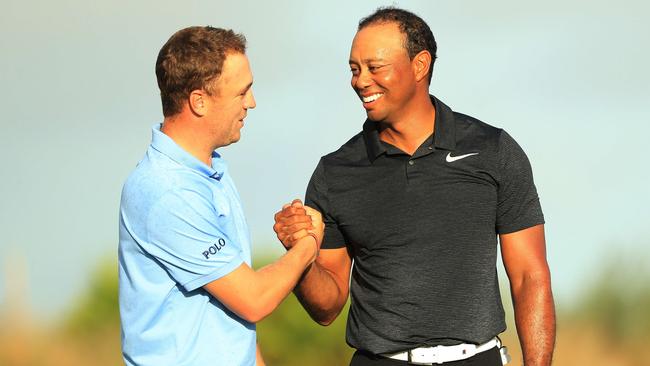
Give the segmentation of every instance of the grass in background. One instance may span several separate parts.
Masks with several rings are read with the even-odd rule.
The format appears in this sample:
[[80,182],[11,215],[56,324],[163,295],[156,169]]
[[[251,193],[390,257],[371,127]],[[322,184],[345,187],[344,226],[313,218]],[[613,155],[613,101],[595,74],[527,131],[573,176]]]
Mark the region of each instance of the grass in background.
[[[619,259],[612,257],[607,260],[601,275],[586,285],[586,289],[571,308],[558,307],[558,338],[554,365],[623,366],[650,365],[650,286],[647,268],[641,263],[634,266],[629,258]],[[91,277],[87,291],[71,308],[69,313],[53,326],[38,326],[29,321],[19,321],[0,308],[0,366],[78,366],[85,365],[104,366],[122,364],[120,351],[119,316],[117,304],[117,267],[114,259],[103,262]],[[258,325],[258,337],[263,354],[269,366],[326,365],[347,365],[353,351],[345,344],[345,323],[347,316],[347,308],[330,327],[322,327],[313,322],[299,304],[293,295],[289,296],[275,312]],[[521,356],[512,322],[512,312],[508,308],[509,330],[502,336],[513,356],[513,365],[521,365]],[[256,267],[269,260],[256,260]]]

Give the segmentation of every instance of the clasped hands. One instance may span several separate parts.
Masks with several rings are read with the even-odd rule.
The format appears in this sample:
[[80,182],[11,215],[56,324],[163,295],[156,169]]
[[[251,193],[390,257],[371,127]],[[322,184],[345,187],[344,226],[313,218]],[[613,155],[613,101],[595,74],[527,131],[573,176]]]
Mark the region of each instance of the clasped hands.
[[314,260],[315,260],[321,245],[324,233],[324,226],[320,212],[308,206],[304,206],[300,199],[295,199],[289,204],[285,204],[274,216],[275,223],[273,229],[285,248],[289,250],[307,237],[313,237],[316,246]]

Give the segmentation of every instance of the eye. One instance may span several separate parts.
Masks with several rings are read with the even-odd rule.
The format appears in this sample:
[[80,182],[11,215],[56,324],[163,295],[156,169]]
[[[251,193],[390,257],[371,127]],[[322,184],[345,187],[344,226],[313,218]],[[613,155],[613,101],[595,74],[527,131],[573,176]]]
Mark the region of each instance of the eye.
[[359,73],[359,72],[358,68],[354,67],[352,67],[351,69],[350,67],[350,72],[351,72],[353,76],[357,76]]
[[244,97],[248,93],[251,88],[250,86],[244,89],[244,90],[240,92],[239,96]]
[[374,73],[374,72],[378,71],[386,65],[370,65],[368,68],[369,71]]

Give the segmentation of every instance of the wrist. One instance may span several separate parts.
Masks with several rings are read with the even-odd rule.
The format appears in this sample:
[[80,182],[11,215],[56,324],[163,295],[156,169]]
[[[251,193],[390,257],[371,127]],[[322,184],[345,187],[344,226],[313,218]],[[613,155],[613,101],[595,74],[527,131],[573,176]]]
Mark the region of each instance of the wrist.
[[301,238],[296,244],[296,246],[300,246],[304,248],[304,249],[310,256],[310,264],[315,260],[319,253],[319,249],[317,237],[314,233],[308,233],[305,237]]
[[320,248],[317,236],[313,233],[308,233],[308,236],[311,236],[314,240],[314,241],[316,248],[316,252],[315,257],[318,257]]

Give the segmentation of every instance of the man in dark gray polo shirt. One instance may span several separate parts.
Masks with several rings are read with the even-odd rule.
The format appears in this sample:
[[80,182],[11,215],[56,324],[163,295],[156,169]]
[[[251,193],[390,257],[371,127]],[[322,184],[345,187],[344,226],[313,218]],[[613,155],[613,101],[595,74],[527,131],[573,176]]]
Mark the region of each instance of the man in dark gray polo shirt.
[[[362,102],[368,117],[361,132],[338,149],[320,160],[307,189],[306,204],[321,211],[326,226],[322,249],[315,263],[308,268],[294,292],[313,319],[324,325],[331,323],[341,311],[350,293],[352,297],[347,326],[347,342],[357,350],[350,365],[452,364],[457,365],[499,365],[503,363],[496,336],[505,330],[504,312],[499,292],[496,267],[498,235],[503,259],[510,282],[517,328],[526,365],[550,365],[555,335],[555,319],[549,271],[545,256],[544,221],[527,157],[514,140],[504,131],[452,110],[428,92],[436,50],[435,38],[424,21],[412,13],[397,8],[383,8],[361,21],[350,52],[351,83]],[[310,218],[294,212],[302,203],[295,201],[277,214],[274,229],[287,249],[301,236],[296,231],[309,228]]]

